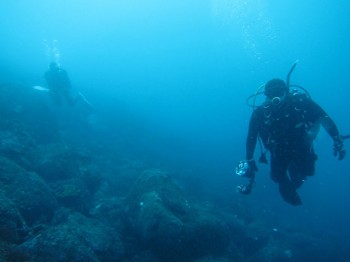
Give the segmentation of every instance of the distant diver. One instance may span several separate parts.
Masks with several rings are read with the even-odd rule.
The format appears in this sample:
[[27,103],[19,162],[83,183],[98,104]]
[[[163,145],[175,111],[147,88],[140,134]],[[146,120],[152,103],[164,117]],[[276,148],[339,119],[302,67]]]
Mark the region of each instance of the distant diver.
[[54,104],[59,106],[63,104],[63,100],[64,100],[68,103],[67,104],[72,106],[76,104],[77,100],[78,99],[73,99],[72,95],[71,94],[71,83],[69,78],[67,72],[63,69],[55,62],[51,62],[49,66],[49,70],[45,73],[45,80],[46,80],[49,91],[50,94],[53,100]]
[[[271,179],[278,184],[280,194],[285,201],[294,206],[302,205],[302,201],[297,192],[308,176],[313,176],[315,172],[315,163],[317,156],[314,151],[313,142],[318,132],[320,126],[322,126],[333,140],[334,144],[334,156],[341,160],[345,157],[346,153],[342,140],[349,138],[350,135],[341,136],[335,123],[323,109],[311,99],[307,91],[301,87],[304,92],[295,89],[290,91],[290,87],[299,87],[289,84],[289,78],[296,65],[296,62],[289,72],[286,82],[280,79],[273,79],[269,81],[263,86],[259,88],[256,94],[247,99],[254,99],[253,105],[254,109],[250,120],[249,129],[246,144],[246,160],[240,162],[236,169],[236,174],[249,177],[249,184],[237,187],[241,193],[249,194],[254,184],[254,180],[255,174],[258,170],[254,158],[254,153],[257,141],[259,142],[262,152],[259,162],[267,163],[266,152],[270,152],[270,171]],[[265,94],[265,101],[259,106],[255,106],[256,95]],[[264,87],[264,92],[260,91]]]
[[65,100],[68,105],[73,106],[80,101],[91,111],[94,111],[94,107],[90,103],[80,91],[74,98],[72,94],[72,89],[70,80],[66,71],[62,68],[55,62],[51,62],[49,66],[49,70],[45,74],[45,79],[47,84],[47,88],[39,86],[34,86],[33,88],[40,91],[45,91],[49,92],[49,93],[52,98],[55,105],[59,106],[63,104]]

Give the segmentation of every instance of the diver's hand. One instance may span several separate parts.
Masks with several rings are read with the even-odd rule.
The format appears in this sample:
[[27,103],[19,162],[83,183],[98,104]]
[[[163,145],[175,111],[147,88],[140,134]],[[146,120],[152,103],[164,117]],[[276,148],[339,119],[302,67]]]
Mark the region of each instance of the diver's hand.
[[247,160],[248,166],[249,164],[250,171],[254,173],[258,171],[258,169],[256,163],[254,159],[250,159],[252,160]]
[[336,158],[337,156],[339,160],[345,159],[344,158],[346,154],[346,150],[344,148],[343,140],[341,136],[338,136],[334,137],[333,153]]

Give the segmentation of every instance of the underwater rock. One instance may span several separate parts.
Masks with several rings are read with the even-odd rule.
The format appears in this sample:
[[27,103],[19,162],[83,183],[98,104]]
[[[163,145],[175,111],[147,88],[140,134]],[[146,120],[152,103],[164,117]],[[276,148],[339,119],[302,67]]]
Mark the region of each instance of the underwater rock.
[[124,222],[126,218],[124,210],[124,203],[123,199],[115,197],[111,197],[99,198],[93,202],[93,205],[89,211],[89,216],[90,216],[103,222],[107,224],[111,225],[115,228],[122,229],[124,228]]
[[141,161],[137,161],[125,158],[126,157],[121,157],[118,159],[113,159],[113,163],[105,173],[111,186],[113,187],[117,196],[126,196],[130,192],[130,188],[124,185],[130,185],[134,184],[137,179],[140,175],[140,174],[145,168],[145,164]]
[[9,122],[4,129],[0,129],[0,155],[8,158],[15,162],[19,165],[25,168],[30,167],[31,151],[35,147],[35,143],[32,138],[30,134],[24,129],[17,127],[24,125],[21,123],[17,125],[14,120]]
[[213,256],[220,256],[225,252],[229,245],[230,241],[227,224],[223,220],[219,218],[218,213],[214,213],[213,210],[209,210],[205,208],[201,207],[197,207],[194,211],[193,209],[191,216],[187,217],[184,231],[185,239],[183,240],[184,244],[184,252],[190,254],[192,258],[196,258],[201,257],[208,255]]
[[162,205],[162,200],[159,196],[157,192],[153,191],[147,193],[142,197],[140,211],[137,218],[138,231],[142,240],[146,242],[150,241],[154,241],[157,245],[170,247],[175,244],[180,239],[182,231],[183,223],[180,219],[166,208]]
[[[299,261],[309,261],[307,260],[295,260],[293,253],[293,251],[287,242],[277,241],[272,240],[267,243],[268,244],[256,252],[249,254],[247,254],[247,260],[251,262],[268,262]],[[309,260],[312,261],[320,261],[318,260]]]
[[42,262],[50,261],[54,262],[65,261],[119,261],[124,254],[124,245],[119,236],[118,232],[94,219],[88,218],[78,213],[69,213],[65,221],[60,224],[50,227],[15,248],[12,252],[11,256],[15,261]]
[[[288,244],[290,248],[284,249],[291,258],[295,261],[317,261],[321,262],[334,261],[348,261],[349,259],[348,255],[343,254],[341,249],[338,244],[333,241],[335,240],[331,238],[319,237],[315,237],[311,235],[300,232],[293,232],[285,236],[284,242]],[[349,250],[347,250],[346,254],[349,254]]]
[[54,182],[71,178],[76,177],[81,175],[81,168],[91,163],[91,158],[82,152],[73,149],[63,144],[50,144],[43,146],[39,147],[36,152],[36,162],[32,166],[33,170],[37,173],[47,182]]
[[86,214],[90,208],[92,200],[92,196],[88,190],[84,182],[79,178],[68,179],[63,181],[59,181],[55,183],[51,183],[50,186],[52,189],[59,205],[62,206],[71,208],[82,213]]
[[127,211],[136,234],[141,240],[144,245],[155,253],[160,261],[193,261],[193,259],[208,255],[219,255],[223,253],[229,244],[229,240],[224,223],[208,210],[204,208],[191,206],[184,196],[179,188],[165,171],[155,169],[151,169],[143,172],[131,190],[127,200],[128,206]]
[[8,158],[27,170],[34,171],[32,165],[38,155],[34,152],[38,146],[56,141],[60,141],[59,136],[59,130],[57,126],[56,119],[47,106],[45,101],[32,92],[31,88],[18,85],[5,84],[0,86],[0,110],[1,114],[0,123],[0,155]]
[[21,215],[29,226],[35,223],[49,221],[57,205],[56,200],[47,184],[34,172],[27,172],[15,163],[3,157],[0,157],[0,187],[2,192],[5,197],[11,200],[19,211]]
[[16,134],[20,134],[25,131],[36,144],[43,144],[57,140],[58,140],[59,136],[56,119],[48,107],[45,99],[37,94],[32,88],[25,86],[10,84],[0,85],[0,111],[2,114],[0,121],[0,130],[10,131]]
[[149,251],[139,251],[130,258],[130,260],[126,260],[126,261],[135,262],[160,262],[154,254]]
[[20,241],[26,232],[26,226],[24,220],[16,206],[9,198],[5,197],[1,191],[0,194],[0,241],[5,241],[11,243],[16,243]]
[[268,245],[272,232],[272,231],[264,226],[264,224],[258,222],[254,222],[249,224],[244,225],[244,231],[243,231],[238,235],[239,239],[235,239],[235,242],[241,252],[247,256],[249,256],[257,252],[261,249],[262,249],[267,245]]
[[183,223],[181,217],[188,209],[187,202],[177,186],[166,172],[155,169],[151,169],[143,172],[134,185],[127,198],[128,209],[127,211],[137,232],[140,238],[145,242],[152,243],[156,246],[164,248],[175,248],[178,244],[181,235]]
[[229,258],[223,257],[215,257],[209,256],[211,257],[206,257],[193,261],[196,262],[231,262],[233,261]]
[[158,196],[158,198],[163,206],[170,211],[176,215],[180,216],[186,214],[189,209],[189,204],[187,200],[184,196],[177,184],[173,181],[167,172],[162,170],[156,169],[150,169],[145,171],[140,175],[128,194],[127,201],[129,205],[129,212],[138,212],[142,206],[144,195],[151,192]]

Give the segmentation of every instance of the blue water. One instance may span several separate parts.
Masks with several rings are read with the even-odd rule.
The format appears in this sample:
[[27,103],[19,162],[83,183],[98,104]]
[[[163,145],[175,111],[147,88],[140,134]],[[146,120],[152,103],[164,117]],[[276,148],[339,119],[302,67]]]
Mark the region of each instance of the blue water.
[[[115,111],[132,116],[135,129],[129,128],[129,135],[138,137],[139,145],[151,150],[144,155],[159,159],[175,169],[190,170],[195,184],[192,189],[218,201],[229,201],[230,197],[241,201],[257,217],[277,227],[286,226],[300,230],[312,230],[317,233],[330,232],[340,242],[349,240],[350,199],[349,156],[341,162],[332,156],[332,141],[325,132],[321,131],[315,145],[318,156],[316,175],[308,180],[300,191],[304,203],[303,207],[291,207],[281,200],[276,185],[269,179],[268,168],[260,165],[256,186],[249,197],[235,194],[235,186],[243,181],[233,175],[234,165],[245,156],[245,141],[251,109],[245,105],[246,97],[255,92],[260,85],[273,77],[285,78],[294,61],[300,61],[291,77],[291,83],[304,86],[335,121],[343,134],[350,134],[350,124],[348,110],[350,94],[348,73],[350,57],[350,38],[348,32],[350,25],[350,2],[343,0],[334,1],[270,0],[188,0],[184,1],[138,0],[77,0],[73,1],[55,0],[16,0],[0,2],[0,31],[1,41],[0,80],[16,82],[29,86],[40,85],[45,86],[43,75],[50,61],[58,61],[69,73],[74,89],[82,92],[97,109],[99,115],[93,125],[99,125],[99,119],[108,118],[113,120]],[[148,133],[147,138],[142,138],[144,130]],[[152,146],[146,140],[151,136]],[[345,146],[350,147],[348,140]]]

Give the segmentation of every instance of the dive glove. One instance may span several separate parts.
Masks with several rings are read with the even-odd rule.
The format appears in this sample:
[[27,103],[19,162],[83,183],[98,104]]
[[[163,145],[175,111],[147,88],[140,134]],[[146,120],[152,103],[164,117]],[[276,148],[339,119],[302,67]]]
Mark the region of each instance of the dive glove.
[[334,138],[333,153],[336,158],[337,156],[339,160],[341,160],[345,157],[346,153],[345,148],[344,150],[343,138],[340,136],[335,136]]

